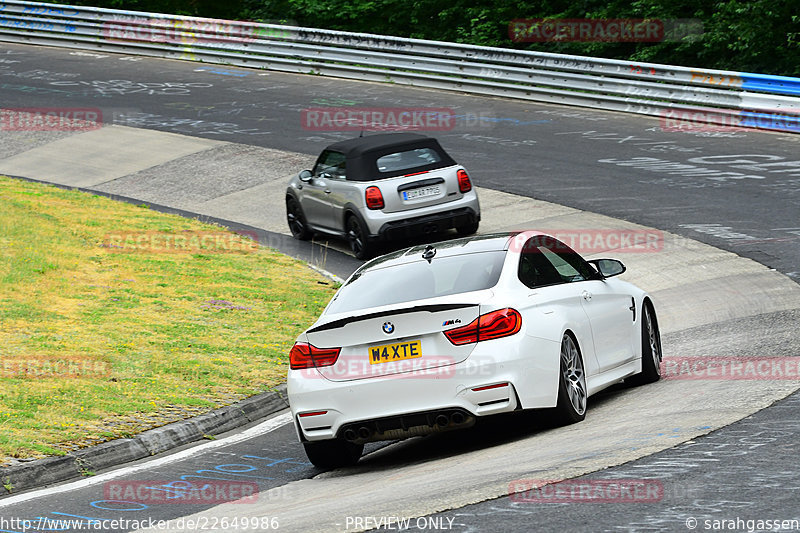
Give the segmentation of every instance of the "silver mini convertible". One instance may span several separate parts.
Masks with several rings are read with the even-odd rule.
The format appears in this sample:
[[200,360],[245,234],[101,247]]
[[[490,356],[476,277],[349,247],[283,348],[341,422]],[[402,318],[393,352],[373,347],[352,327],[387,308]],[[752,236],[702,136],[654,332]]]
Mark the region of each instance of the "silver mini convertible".
[[376,242],[412,238],[453,229],[463,236],[476,233],[480,219],[480,208],[476,192],[465,169],[447,154],[436,139],[413,133],[389,133],[356,138],[331,144],[319,156],[312,170],[304,170],[292,178],[286,192],[287,221],[292,234],[296,239],[309,239],[315,232],[346,238],[354,255],[360,259],[369,258]]

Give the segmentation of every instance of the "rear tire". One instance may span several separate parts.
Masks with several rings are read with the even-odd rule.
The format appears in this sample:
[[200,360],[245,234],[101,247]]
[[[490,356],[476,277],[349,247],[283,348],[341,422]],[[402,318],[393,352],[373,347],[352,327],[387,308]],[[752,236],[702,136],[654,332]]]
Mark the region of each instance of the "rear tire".
[[563,337],[560,352],[560,360],[559,383],[557,404],[552,414],[553,423],[557,425],[567,425],[583,421],[585,417],[588,396],[584,368],[581,355],[577,345],[571,335],[565,333]]
[[351,251],[356,258],[362,260],[366,260],[370,258],[372,252],[367,233],[364,229],[359,219],[354,214],[347,218],[346,227],[346,232],[347,238]]
[[324,441],[310,442],[303,442],[306,454],[310,462],[319,468],[328,469],[355,465],[360,458],[363,452],[364,445],[352,443],[341,439],[333,439]]
[[457,227],[456,229],[458,236],[467,236],[475,234],[478,231],[479,223],[480,222],[476,221],[463,226]]
[[287,222],[293,237],[299,240],[307,240],[312,236],[312,232],[309,229],[302,208],[296,199],[290,196],[286,200]]
[[651,304],[647,301],[643,307],[641,322],[642,362],[642,369],[641,373],[631,377],[627,381],[634,385],[641,385],[655,382],[660,380],[661,375],[662,348],[659,328],[656,316]]

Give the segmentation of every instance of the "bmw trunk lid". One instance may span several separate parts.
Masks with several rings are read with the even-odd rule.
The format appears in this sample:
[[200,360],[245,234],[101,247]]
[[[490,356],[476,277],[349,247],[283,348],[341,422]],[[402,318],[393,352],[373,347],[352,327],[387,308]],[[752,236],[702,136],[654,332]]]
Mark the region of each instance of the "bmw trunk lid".
[[322,376],[333,381],[344,381],[410,373],[452,365],[465,360],[473,350],[476,344],[457,346],[449,341],[444,332],[470,323],[479,317],[479,302],[485,300],[492,291],[477,291],[461,295],[414,302],[399,308],[371,308],[353,316],[330,316],[331,320],[312,327],[307,333],[308,342],[318,348],[342,348],[339,357],[334,365],[316,368]]

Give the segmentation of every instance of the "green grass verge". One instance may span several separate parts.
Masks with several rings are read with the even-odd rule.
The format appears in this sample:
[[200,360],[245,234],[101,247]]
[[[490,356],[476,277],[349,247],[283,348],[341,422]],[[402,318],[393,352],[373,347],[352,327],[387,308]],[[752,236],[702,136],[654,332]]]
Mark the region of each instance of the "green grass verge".
[[[337,287],[301,262],[268,249],[258,248],[215,226],[84,193],[0,177],[0,456],[21,458],[63,454],[80,447],[133,434],[218,407],[265,390],[285,380],[289,350],[296,336],[317,317]],[[215,235],[216,243],[223,233],[240,245],[221,250],[219,244],[169,253],[141,243],[155,243],[152,231],[159,237]]]

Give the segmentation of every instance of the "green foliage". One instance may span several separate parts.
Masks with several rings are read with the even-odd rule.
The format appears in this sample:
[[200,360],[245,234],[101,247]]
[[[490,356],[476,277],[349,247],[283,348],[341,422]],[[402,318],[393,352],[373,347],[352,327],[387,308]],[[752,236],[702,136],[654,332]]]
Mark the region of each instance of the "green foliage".
[[[544,0],[537,1],[505,0],[483,3],[472,0],[312,0],[238,0],[223,3],[210,0],[194,0],[188,3],[169,0],[99,0],[79,3],[107,7],[220,18],[265,21],[286,21],[300,26],[551,52],[785,75],[800,75],[800,22],[796,0],[716,0],[712,2],[689,0]],[[507,34],[510,20],[526,18],[624,18],[697,19],[703,23],[704,32],[699,38],[677,42],[645,43],[572,42],[550,43],[513,43]]]
[[800,19],[797,15],[797,3],[790,0],[761,0],[757,1],[741,0],[728,0],[716,3],[714,12],[710,14],[708,37],[704,41],[704,46],[699,55],[701,61],[713,61],[721,68],[732,68],[753,72],[762,72],[789,75],[800,75],[800,44],[799,46]]
[[227,19],[238,19],[246,9],[244,0],[228,0],[221,2],[214,0],[192,0],[188,2],[177,0],[80,0],[76,1],[63,2],[63,4],[81,6],[91,6],[112,9],[159,13]]

